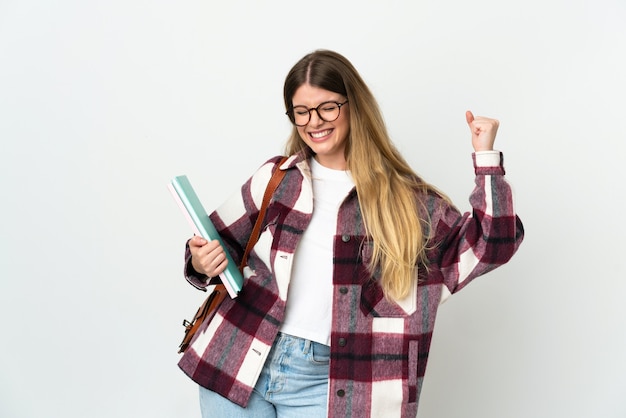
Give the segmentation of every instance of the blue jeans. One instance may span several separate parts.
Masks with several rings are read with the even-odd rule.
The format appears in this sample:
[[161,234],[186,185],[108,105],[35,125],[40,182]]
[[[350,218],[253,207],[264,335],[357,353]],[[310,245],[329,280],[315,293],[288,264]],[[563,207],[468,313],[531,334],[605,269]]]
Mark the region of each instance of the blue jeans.
[[280,333],[274,343],[246,408],[242,408],[223,397],[200,386],[200,405],[203,418],[296,418],[300,417],[311,418],[327,416],[328,387],[330,347],[322,344]]

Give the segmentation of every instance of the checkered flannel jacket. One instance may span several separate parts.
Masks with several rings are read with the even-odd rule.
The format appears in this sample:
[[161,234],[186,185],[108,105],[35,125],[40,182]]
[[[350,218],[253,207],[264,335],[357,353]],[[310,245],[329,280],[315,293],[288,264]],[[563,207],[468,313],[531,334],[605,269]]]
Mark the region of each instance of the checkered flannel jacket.
[[[419,267],[419,281],[405,300],[389,301],[384,296],[376,274],[372,275],[367,266],[372,254],[372,245],[365,232],[356,192],[352,190],[340,207],[334,244],[333,294],[328,417],[415,417],[438,307],[447,297],[463,288],[473,279],[507,262],[514,254],[523,238],[523,226],[514,211],[511,190],[505,179],[501,152],[474,153],[475,187],[470,197],[472,211],[463,214],[436,194],[420,196],[428,213],[420,216],[430,219],[430,227],[425,229],[429,239],[428,268]],[[274,169],[286,170],[286,176],[275,193],[269,206],[260,237],[249,257],[248,267],[244,270],[245,286],[236,299],[227,298],[211,322],[203,324],[178,365],[195,382],[245,407],[283,320],[295,249],[311,218],[313,207],[312,185],[308,163],[302,156],[293,156],[280,167],[275,167],[280,157],[269,160],[242,186],[241,191],[210,215],[235,262],[240,260],[258,212],[266,185]],[[190,255],[187,247],[185,274],[189,282],[200,289],[211,285],[210,281],[194,272],[190,265]]]

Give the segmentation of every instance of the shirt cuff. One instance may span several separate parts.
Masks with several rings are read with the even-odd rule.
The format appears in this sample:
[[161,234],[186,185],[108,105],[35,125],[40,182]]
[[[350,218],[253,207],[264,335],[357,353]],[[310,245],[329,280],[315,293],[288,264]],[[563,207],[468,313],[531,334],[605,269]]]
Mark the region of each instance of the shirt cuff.
[[502,160],[502,152],[495,150],[491,150],[489,151],[478,151],[474,153],[475,157],[475,167],[497,167],[501,166]]
[[196,272],[192,265],[191,260],[190,254],[185,263],[184,274],[185,277],[189,283],[198,289],[202,290],[206,290],[205,288],[210,284],[209,277],[203,274]]
[[491,150],[489,151],[479,151],[472,154],[475,172],[476,175],[504,175],[505,173],[503,162],[503,156],[501,152],[496,150]]

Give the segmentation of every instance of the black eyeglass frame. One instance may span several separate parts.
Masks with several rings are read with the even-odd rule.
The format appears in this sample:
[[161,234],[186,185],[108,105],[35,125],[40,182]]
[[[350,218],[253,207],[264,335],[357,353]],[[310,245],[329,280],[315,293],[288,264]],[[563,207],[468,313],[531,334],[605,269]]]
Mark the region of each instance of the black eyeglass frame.
[[[291,106],[285,113],[293,124],[299,127],[306,126],[310,121],[311,117],[311,113],[314,109],[317,114],[319,119],[326,122],[332,122],[338,119],[341,113],[341,108],[349,102],[347,99],[346,101],[342,103],[335,101],[327,101],[320,104],[314,108],[306,108],[306,106]],[[318,110],[325,105],[331,104],[330,103],[337,105],[338,109],[338,113],[336,118],[332,120],[328,120],[323,118]],[[297,124],[295,121],[295,116],[293,112],[296,107],[301,108],[307,109],[308,113],[308,121],[304,124]]]

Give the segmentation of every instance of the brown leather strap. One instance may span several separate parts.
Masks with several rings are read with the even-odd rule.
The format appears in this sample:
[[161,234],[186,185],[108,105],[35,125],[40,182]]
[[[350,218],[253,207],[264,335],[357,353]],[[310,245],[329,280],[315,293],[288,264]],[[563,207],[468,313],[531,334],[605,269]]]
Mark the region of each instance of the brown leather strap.
[[259,237],[260,231],[267,207],[272,196],[285,175],[286,171],[279,168],[289,157],[283,157],[277,165],[269,181],[264,194],[262,204],[260,209],[249,239],[239,267],[240,272],[247,264],[247,259],[250,252],[256,243]]
[[[214,287],[213,291],[200,307],[197,312],[192,322],[184,321],[183,324],[186,329],[185,335],[178,352],[181,353],[185,351],[199,328],[207,316],[212,316],[221,304],[227,294],[225,287],[221,282]],[[263,219],[270,200],[285,174],[285,172],[279,168],[289,157],[283,157],[274,171],[265,191],[261,207],[243,256],[239,269],[241,272],[247,263],[248,254],[256,243],[258,239]]]
[[192,322],[185,321],[184,319],[183,324],[185,327],[185,335],[179,347],[178,353],[183,353],[188,347],[191,341],[207,316],[212,316],[225,298],[228,293],[227,292],[224,285],[220,283],[216,285],[214,289],[197,311]]

